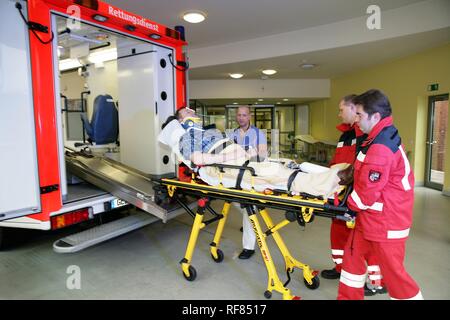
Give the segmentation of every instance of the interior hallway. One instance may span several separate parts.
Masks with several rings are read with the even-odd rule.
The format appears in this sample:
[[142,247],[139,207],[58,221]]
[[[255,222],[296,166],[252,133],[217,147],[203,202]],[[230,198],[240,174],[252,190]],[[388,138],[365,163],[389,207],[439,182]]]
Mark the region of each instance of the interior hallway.
[[[0,299],[216,299],[256,299],[265,300],[263,295],[267,282],[266,269],[258,252],[249,260],[239,260],[237,256],[241,249],[241,216],[232,205],[230,217],[220,246],[225,255],[224,261],[218,265],[210,258],[209,247],[216,224],[210,225],[200,234],[192,265],[197,269],[197,279],[193,282],[185,281],[179,263],[184,254],[192,220],[187,214],[165,224],[159,222],[75,254],[59,254],[52,251],[53,242],[78,228],[49,233],[24,230],[20,234],[23,239],[0,254]],[[450,299],[450,249],[450,198],[434,190],[418,187],[416,192],[414,224],[407,245],[406,268],[419,284],[425,299]],[[304,230],[294,222],[280,232],[293,256],[319,270],[331,267],[329,252],[329,219],[318,217]],[[294,294],[305,300],[332,300],[336,298],[338,280],[320,279],[321,283],[318,289],[310,290],[305,287],[300,272],[296,269],[288,286]],[[65,286],[68,278],[67,268],[72,265],[79,266],[81,271],[81,289],[70,290]],[[286,280],[282,258],[274,245],[273,240],[269,240],[272,256],[277,265],[278,273],[282,281]],[[387,294],[365,298],[369,300],[388,299]],[[281,295],[274,292],[272,299],[281,300]],[[218,202],[214,207],[218,211],[222,208]],[[270,214],[277,221],[277,212]]]

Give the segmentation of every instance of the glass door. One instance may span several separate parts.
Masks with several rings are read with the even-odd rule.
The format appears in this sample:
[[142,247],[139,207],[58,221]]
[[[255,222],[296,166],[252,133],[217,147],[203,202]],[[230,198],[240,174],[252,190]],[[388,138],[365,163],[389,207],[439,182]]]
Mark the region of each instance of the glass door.
[[426,144],[427,144],[427,151],[425,177],[425,186],[436,189],[442,190],[443,186],[444,178],[445,150],[448,122],[448,104],[449,94],[445,95],[433,96],[429,98],[428,127],[428,132]]

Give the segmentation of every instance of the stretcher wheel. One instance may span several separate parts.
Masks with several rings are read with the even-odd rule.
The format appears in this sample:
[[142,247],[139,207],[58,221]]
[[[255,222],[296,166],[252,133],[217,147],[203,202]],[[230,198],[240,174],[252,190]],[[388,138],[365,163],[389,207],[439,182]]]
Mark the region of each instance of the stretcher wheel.
[[320,284],[320,280],[317,274],[313,279],[312,277],[312,284],[309,284],[307,280],[306,282],[306,279],[304,279],[304,283],[306,287],[313,290],[318,288]]
[[264,297],[268,299],[270,299],[272,295],[272,292],[271,292],[267,290],[264,292]]
[[187,276],[183,271],[183,276],[184,276],[186,280],[190,281],[194,281],[195,280],[197,275],[196,272],[195,268],[191,266],[190,265],[188,269],[189,271],[189,276]]
[[218,255],[217,260],[211,252],[211,255],[212,257],[215,262],[218,263],[222,262],[224,258],[224,256],[223,252],[219,249],[217,249],[217,257]]

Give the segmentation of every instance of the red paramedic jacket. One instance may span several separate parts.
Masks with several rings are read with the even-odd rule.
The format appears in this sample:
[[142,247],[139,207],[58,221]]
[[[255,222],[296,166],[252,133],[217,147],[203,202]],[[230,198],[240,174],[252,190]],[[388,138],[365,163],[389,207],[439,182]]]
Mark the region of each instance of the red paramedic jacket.
[[346,163],[353,164],[355,160],[356,154],[356,146],[361,144],[363,140],[367,137],[360,129],[356,124],[351,125],[343,123],[336,127],[339,131],[343,132],[339,139],[335,153],[330,163],[330,167],[331,166],[338,163]]
[[354,181],[354,189],[349,198],[347,204],[351,210],[358,212],[357,223],[362,230],[364,238],[371,241],[394,241],[405,240],[408,236],[412,221],[414,194],[414,177],[408,160],[404,151],[398,131],[392,124],[392,117],[386,117],[376,124],[366,139],[359,148],[357,158],[355,162]]

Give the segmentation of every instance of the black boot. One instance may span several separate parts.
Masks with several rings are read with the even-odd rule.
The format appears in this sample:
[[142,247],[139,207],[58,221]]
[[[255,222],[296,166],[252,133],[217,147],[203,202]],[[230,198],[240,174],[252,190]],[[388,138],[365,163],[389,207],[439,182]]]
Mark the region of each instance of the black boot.
[[368,287],[367,282],[364,286],[364,296],[372,296],[376,294],[383,294],[387,293],[387,291],[386,287],[380,287],[382,286],[374,287]]
[[340,274],[334,267],[333,269],[327,270],[322,270],[321,272],[321,276],[326,279],[338,279],[340,278]]
[[248,259],[256,252],[253,250],[243,249],[241,253],[239,254],[238,258],[241,259]]

